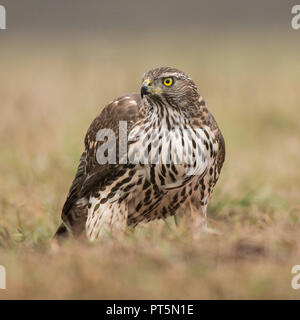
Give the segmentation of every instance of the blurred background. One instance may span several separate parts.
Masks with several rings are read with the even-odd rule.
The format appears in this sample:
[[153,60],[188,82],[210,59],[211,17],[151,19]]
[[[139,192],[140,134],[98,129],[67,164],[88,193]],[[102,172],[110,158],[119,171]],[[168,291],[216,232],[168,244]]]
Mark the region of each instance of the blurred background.
[[[242,1],[234,0],[137,1],[55,0],[0,0],[7,13],[7,29],[0,31],[0,263],[7,267],[8,289],[0,292],[0,298],[268,298],[299,298],[299,293],[290,287],[292,265],[300,263],[300,199],[300,125],[299,121],[300,81],[300,32],[291,28],[293,1],[267,0]],[[83,138],[90,123],[106,104],[118,96],[131,92],[139,92],[142,74],[151,68],[165,65],[177,67],[192,77],[215,117],[225,137],[227,149],[226,163],[208,210],[211,226],[220,231],[222,236],[203,234],[198,242],[193,241],[183,228],[175,228],[172,220],[166,223],[156,222],[139,229],[122,243],[113,242],[103,245],[69,244],[53,252],[51,238],[59,224],[61,209],[76,169],[83,146]]]

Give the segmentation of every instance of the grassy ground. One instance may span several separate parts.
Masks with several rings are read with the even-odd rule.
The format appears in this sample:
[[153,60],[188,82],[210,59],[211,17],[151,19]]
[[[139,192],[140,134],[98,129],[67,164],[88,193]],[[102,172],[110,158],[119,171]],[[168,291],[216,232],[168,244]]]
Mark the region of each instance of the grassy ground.
[[[291,288],[291,267],[300,263],[300,188],[299,61],[299,46],[287,39],[280,41],[253,38],[246,41],[227,38],[201,40],[188,51],[184,49],[189,42],[178,45],[159,43],[149,38],[149,48],[142,48],[136,43],[122,43],[118,46],[106,42],[98,46],[60,46],[35,50],[27,44],[11,44],[2,50],[0,64],[2,82],[0,88],[0,146],[0,264],[7,268],[7,290],[0,290],[0,298],[98,298],[102,299],[139,298],[201,299],[206,298],[300,298],[300,292]],[[161,65],[171,65],[182,69],[192,76],[223,131],[227,146],[227,158],[221,177],[209,206],[210,226],[218,230],[220,235],[202,233],[196,242],[181,223],[177,228],[172,218],[164,222],[156,222],[137,228],[134,234],[127,235],[123,241],[112,240],[97,244],[68,242],[59,248],[53,247],[51,239],[59,223],[61,209],[76,168],[83,144],[83,137],[90,122],[105,104],[117,96],[139,90],[141,76],[147,69]],[[150,50],[155,42],[159,50]]]

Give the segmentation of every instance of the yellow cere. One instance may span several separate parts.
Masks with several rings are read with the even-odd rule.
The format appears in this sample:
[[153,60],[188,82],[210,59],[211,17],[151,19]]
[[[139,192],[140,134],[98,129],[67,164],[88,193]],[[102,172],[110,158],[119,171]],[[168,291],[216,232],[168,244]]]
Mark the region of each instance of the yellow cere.
[[150,80],[150,79],[146,79],[144,82],[148,87],[151,81]]

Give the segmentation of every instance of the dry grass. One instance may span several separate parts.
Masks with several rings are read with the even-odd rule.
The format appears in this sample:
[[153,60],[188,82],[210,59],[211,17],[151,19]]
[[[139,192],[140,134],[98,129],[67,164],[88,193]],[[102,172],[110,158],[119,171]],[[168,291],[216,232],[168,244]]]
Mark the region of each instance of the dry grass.
[[[176,46],[159,43],[159,52],[147,51],[136,43],[118,46],[107,43],[97,46],[60,46],[33,51],[29,45],[10,45],[1,52],[0,68],[3,81],[0,88],[1,123],[0,128],[0,263],[7,269],[7,290],[0,290],[0,298],[101,298],[175,298],[192,299],[213,298],[299,298],[300,293],[291,288],[291,267],[300,263],[300,170],[299,79],[298,46],[286,38],[273,44],[251,38],[244,42],[235,39],[203,40],[189,52]],[[60,248],[53,248],[51,238],[59,222],[60,211],[73,176],[82,148],[83,137],[90,122],[103,106],[118,95],[138,90],[141,74],[149,68],[160,65],[172,65],[183,69],[193,77],[224,133],[227,144],[227,157],[225,166],[209,208],[210,225],[221,232],[220,236],[204,233],[195,242],[182,224],[176,229],[173,219],[137,228],[136,233],[127,235],[123,241],[112,240],[97,244],[68,242]]]

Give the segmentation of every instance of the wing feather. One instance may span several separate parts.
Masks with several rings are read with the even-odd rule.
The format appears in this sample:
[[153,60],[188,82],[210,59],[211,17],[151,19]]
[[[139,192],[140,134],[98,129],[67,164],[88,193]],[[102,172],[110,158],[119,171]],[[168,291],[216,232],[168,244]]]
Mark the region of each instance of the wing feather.
[[[139,111],[141,104],[141,98],[139,94],[128,94],[128,95],[117,98],[105,107],[101,113],[94,119],[87,132],[85,138],[85,150],[81,156],[78,168],[62,210],[62,217],[63,223],[56,232],[56,236],[61,236],[66,235],[70,230],[74,236],[80,235],[84,229],[85,224],[87,217],[88,200],[90,195],[97,192],[108,183],[118,177],[127,165],[111,164],[100,165],[97,161],[96,154],[101,141],[97,141],[97,134],[100,129],[111,129],[115,132],[118,146],[119,137],[119,121],[127,121],[128,131],[130,131],[132,127],[140,118]],[[118,147],[117,148],[117,161],[118,159]]]

